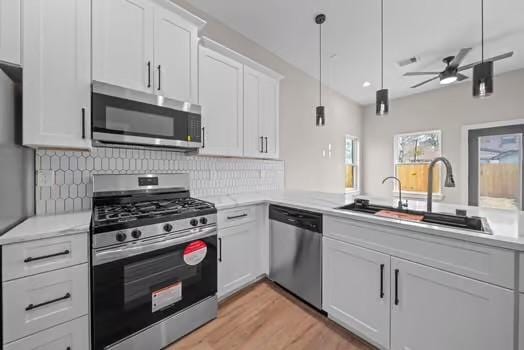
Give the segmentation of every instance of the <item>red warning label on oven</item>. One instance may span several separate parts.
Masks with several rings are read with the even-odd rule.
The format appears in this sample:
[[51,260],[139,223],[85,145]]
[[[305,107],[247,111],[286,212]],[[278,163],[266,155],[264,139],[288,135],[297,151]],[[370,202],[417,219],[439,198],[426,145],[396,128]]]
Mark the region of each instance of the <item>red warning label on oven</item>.
[[153,291],[151,295],[152,299],[152,312],[157,312],[155,311],[161,310],[174,304],[182,299],[182,283],[180,280],[179,282],[163,288],[159,290]]
[[183,254],[183,258],[186,264],[191,265],[196,265],[202,262],[206,256],[207,252],[207,244],[203,241],[199,240],[191,243],[185,248]]

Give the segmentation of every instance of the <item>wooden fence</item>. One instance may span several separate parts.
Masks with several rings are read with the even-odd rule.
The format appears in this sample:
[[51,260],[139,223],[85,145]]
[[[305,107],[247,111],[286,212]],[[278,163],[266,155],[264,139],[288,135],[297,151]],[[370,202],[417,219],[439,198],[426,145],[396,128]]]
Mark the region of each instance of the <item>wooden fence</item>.
[[481,171],[480,182],[480,196],[490,197],[519,198],[520,182],[520,170],[518,164],[481,164],[480,171]]

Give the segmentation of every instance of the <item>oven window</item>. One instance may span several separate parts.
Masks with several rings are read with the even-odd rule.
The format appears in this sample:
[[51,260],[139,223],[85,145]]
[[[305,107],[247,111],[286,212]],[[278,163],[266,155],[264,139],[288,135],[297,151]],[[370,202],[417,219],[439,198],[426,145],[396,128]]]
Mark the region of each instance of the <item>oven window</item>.
[[111,106],[106,106],[106,128],[112,130],[117,130],[126,133],[142,133],[167,137],[173,137],[175,128],[174,123],[174,119],[171,117],[131,110],[122,109]]

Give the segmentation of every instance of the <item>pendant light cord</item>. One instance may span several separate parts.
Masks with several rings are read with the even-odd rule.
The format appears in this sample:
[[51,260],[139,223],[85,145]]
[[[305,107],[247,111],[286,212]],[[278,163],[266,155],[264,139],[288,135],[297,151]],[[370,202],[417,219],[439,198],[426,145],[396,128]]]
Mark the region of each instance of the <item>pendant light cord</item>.
[[381,89],[383,89],[384,85],[384,12],[384,0],[381,0]]
[[319,83],[319,106],[322,106],[322,24],[320,24],[319,27],[319,60],[320,64],[319,69],[320,76]]
[[482,41],[481,45],[482,55],[482,63],[484,63],[484,0],[481,0],[481,35]]

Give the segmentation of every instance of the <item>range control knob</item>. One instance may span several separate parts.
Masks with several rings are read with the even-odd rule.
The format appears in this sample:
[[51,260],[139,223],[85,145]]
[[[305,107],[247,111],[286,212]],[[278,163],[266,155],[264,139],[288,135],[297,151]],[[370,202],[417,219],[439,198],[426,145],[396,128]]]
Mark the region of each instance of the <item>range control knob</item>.
[[208,219],[205,217],[201,217],[200,219],[200,223],[204,225],[208,223]]
[[174,227],[170,224],[165,224],[164,227],[164,231],[167,232],[171,232],[173,228]]
[[199,222],[198,221],[197,219],[192,219],[190,222],[191,225],[193,226],[197,226]]
[[140,238],[142,234],[140,230],[136,229],[131,232],[131,236],[136,239]]
[[116,234],[116,240],[120,242],[122,242],[126,240],[127,236],[125,233],[121,232],[120,232]]

